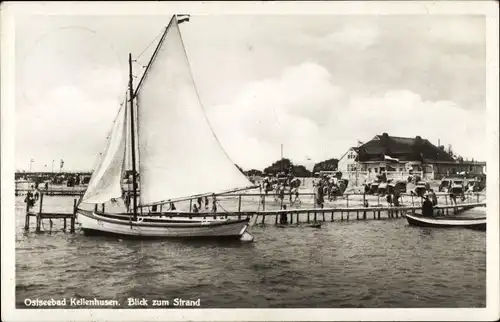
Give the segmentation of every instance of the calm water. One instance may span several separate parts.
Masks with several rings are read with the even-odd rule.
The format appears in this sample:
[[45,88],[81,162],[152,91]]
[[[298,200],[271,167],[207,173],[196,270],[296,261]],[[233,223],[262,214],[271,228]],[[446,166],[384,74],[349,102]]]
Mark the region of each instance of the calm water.
[[[252,227],[256,242],[250,244],[210,242],[131,241],[57,232],[49,234],[23,233],[24,209],[23,197],[16,197],[16,302],[18,307],[24,307],[24,298],[55,299],[78,297],[120,300],[125,307],[127,297],[142,297],[150,299],[201,299],[201,307],[311,307],[368,307],[485,307],[485,272],[486,250],[485,233],[462,229],[433,229],[409,227],[405,219],[329,222],[320,229],[304,227],[277,228],[272,225]],[[50,197],[43,201],[52,210],[69,211],[73,199],[68,197]],[[54,219],[53,232],[63,227],[62,223]]]

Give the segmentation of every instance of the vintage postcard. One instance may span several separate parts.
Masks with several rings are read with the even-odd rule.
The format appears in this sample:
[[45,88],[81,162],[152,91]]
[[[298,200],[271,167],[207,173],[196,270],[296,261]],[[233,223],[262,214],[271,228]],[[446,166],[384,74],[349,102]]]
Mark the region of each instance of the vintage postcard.
[[2,321],[154,321],[495,320],[499,318],[498,113],[498,6],[492,1],[400,2],[4,2],[1,7],[2,237]]

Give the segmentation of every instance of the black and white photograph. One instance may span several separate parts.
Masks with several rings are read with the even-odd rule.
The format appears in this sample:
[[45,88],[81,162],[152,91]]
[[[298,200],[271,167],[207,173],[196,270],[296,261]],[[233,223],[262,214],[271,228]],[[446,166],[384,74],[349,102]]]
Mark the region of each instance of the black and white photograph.
[[498,6],[490,1],[396,2],[155,2],[59,2],[2,2],[2,283],[2,321],[49,320],[101,321],[164,320],[409,320],[442,320],[446,319],[493,320],[499,318],[498,235],[498,70]]

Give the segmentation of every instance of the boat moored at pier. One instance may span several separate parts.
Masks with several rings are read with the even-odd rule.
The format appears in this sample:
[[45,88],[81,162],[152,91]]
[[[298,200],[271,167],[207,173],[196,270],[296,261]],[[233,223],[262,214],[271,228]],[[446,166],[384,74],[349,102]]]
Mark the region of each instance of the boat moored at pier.
[[[253,239],[248,230],[251,218],[231,211],[230,216],[221,217],[217,210],[217,195],[250,189],[255,187],[230,159],[218,141],[206,116],[198,94],[180,33],[179,24],[190,19],[183,16],[178,20],[174,14],[165,30],[137,87],[133,89],[132,57],[129,53],[129,82],[128,97],[119,110],[110,132],[105,150],[76,209],[77,219],[83,231],[88,234],[107,234],[145,238],[153,237],[174,238],[235,238],[249,241]],[[198,216],[200,209],[196,206],[187,213],[179,213],[172,207],[175,202],[205,198],[207,207],[209,196],[212,201],[211,215]],[[123,212],[109,213],[97,210],[99,204],[112,203],[118,199],[124,199],[127,210]],[[130,192],[123,190],[122,181],[126,173],[132,173],[132,188]],[[171,205],[167,213],[155,212],[165,204]],[[132,170],[126,169],[127,157]],[[85,209],[84,205],[92,205],[93,210]]]

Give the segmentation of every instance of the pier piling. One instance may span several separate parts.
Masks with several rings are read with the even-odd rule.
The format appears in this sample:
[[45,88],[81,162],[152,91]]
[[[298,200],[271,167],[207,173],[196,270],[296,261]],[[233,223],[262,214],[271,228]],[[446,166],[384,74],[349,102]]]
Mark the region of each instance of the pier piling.
[[74,199],[73,206],[73,216],[71,217],[70,226],[70,233],[74,233],[75,231],[75,223],[77,207],[77,199]]
[[39,213],[42,213],[43,202],[43,198],[44,194],[42,193],[40,193],[40,197],[39,202],[40,200],[39,207]]
[[27,197],[26,199],[26,207],[25,224],[25,228],[24,226],[25,231],[28,231],[29,229],[30,220],[29,207],[29,201]]
[[39,233],[40,231],[41,222],[41,218],[40,214],[36,214],[36,233]]
[[[240,193],[238,203],[238,212],[241,212],[241,205],[242,197]],[[241,219],[241,215],[240,216],[239,214],[238,219]]]

